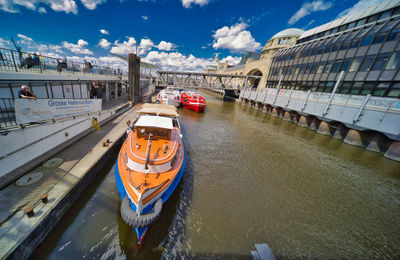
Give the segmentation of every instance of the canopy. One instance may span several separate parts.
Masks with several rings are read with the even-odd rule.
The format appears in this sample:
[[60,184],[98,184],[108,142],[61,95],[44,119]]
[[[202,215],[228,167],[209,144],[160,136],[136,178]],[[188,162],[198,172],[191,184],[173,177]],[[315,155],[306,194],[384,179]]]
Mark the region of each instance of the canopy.
[[173,129],[173,125],[172,120],[171,118],[155,116],[150,116],[144,115],[140,117],[136,123],[135,126],[144,127],[151,127],[167,129]]
[[142,108],[139,112],[139,113],[146,114],[165,115],[169,116],[173,116],[178,117],[177,109],[173,106],[161,104],[143,104]]

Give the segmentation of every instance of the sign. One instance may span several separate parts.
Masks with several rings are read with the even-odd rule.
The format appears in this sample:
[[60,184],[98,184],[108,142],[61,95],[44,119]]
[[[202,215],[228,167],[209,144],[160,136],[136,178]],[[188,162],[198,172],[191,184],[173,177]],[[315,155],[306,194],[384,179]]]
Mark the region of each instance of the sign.
[[35,100],[31,99],[15,99],[15,108],[16,120],[17,124],[21,124],[40,121],[45,120],[50,120],[54,118],[60,117],[64,117],[78,114],[87,113],[92,113],[101,111],[102,103],[102,99],[39,99]]

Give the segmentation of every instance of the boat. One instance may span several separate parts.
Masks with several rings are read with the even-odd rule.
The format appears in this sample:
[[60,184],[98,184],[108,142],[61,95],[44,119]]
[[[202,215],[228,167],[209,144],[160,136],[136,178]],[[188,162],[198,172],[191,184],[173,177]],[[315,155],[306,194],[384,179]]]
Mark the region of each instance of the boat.
[[171,105],[175,107],[179,107],[181,104],[180,96],[180,92],[178,89],[172,88],[166,88],[168,89],[163,89],[157,96],[157,103],[169,105]]
[[185,108],[193,110],[196,112],[200,112],[204,111],[205,107],[207,106],[206,103],[206,99],[198,93],[190,91],[182,91],[181,96],[181,103],[183,106]]
[[145,235],[150,225],[160,216],[163,205],[168,199],[176,188],[183,174],[185,163],[184,149],[180,125],[179,123],[177,109],[173,106],[161,104],[144,104],[142,108],[133,122],[129,124],[129,128],[127,132],[127,136],[118,155],[115,171],[116,183],[119,194],[122,201],[120,209],[121,215],[124,221],[129,225],[135,229],[138,241],[138,249],[140,250]]

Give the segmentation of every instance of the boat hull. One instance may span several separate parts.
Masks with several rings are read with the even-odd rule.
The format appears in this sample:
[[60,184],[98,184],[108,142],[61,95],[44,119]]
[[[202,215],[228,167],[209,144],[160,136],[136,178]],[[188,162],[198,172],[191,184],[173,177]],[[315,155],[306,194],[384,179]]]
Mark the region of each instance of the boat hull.
[[192,110],[196,112],[203,112],[205,109],[206,105],[202,104],[196,104],[186,103],[182,103],[184,108],[186,108]]
[[[171,183],[168,188],[165,189],[160,197],[163,204],[165,203],[175,190],[179,183],[182,177],[184,171],[185,165],[185,154],[183,151],[183,160],[180,168],[177,174]],[[118,156],[115,167],[115,176],[117,189],[122,202],[125,196],[128,196],[127,191],[122,181],[119,171],[119,166],[118,162],[119,156]],[[137,235],[138,243],[138,249],[140,250],[144,237],[147,232],[149,225],[144,227],[135,227],[135,231]],[[154,206],[156,201],[146,207],[146,211],[150,211]],[[136,211],[136,207],[135,204],[130,202],[130,206],[133,211]]]

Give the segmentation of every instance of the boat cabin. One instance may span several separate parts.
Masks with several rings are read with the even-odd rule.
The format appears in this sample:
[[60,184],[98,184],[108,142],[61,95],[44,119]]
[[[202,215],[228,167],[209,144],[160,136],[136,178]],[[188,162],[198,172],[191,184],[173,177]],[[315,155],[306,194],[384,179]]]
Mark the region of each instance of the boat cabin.
[[171,136],[171,131],[173,128],[173,119],[166,117],[155,116],[149,115],[142,115],[135,124],[136,131],[138,138],[148,138],[151,133],[153,139],[165,139],[169,140]]

